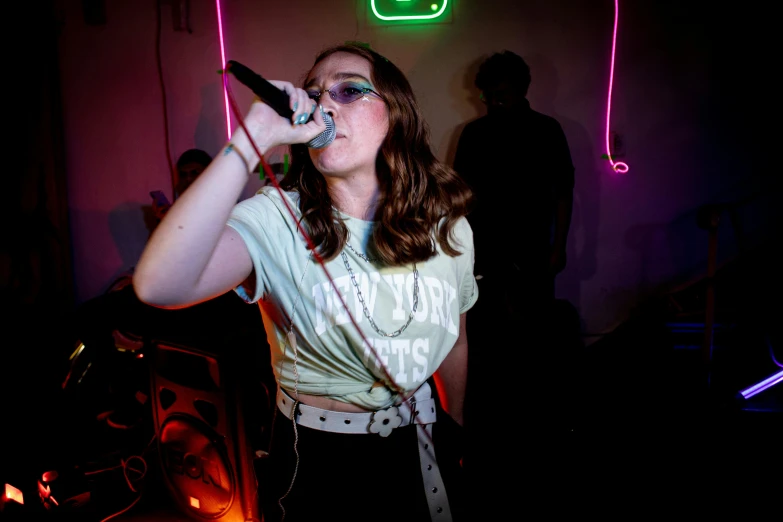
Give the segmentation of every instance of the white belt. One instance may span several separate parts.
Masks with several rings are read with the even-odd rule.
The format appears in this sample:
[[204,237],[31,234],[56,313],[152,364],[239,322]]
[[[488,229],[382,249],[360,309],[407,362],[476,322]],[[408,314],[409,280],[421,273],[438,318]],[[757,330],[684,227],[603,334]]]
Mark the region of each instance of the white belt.
[[[436,420],[435,399],[431,397],[431,390],[429,384],[425,382],[404,405],[392,407],[374,412],[353,413],[327,410],[299,403],[297,404],[296,424],[317,430],[347,434],[369,434],[376,433],[384,437],[389,435],[394,428],[413,424],[417,424],[417,430],[422,477],[431,518],[435,522],[448,522],[452,519],[446,491],[435,456],[435,450],[432,435],[432,425]],[[295,402],[283,389],[278,387],[276,400],[278,408],[288,419],[292,419],[292,412]]]
[[[431,397],[429,384],[424,383],[414,394],[405,405],[392,407],[374,412],[366,412],[358,413],[327,410],[299,403],[297,407],[297,424],[310,428],[324,431],[348,434],[360,434],[377,433],[382,436],[388,436],[394,428],[414,424],[429,424],[436,421],[435,399]],[[277,399],[277,406],[286,417],[291,419],[291,411],[295,401],[282,388],[278,388]]]

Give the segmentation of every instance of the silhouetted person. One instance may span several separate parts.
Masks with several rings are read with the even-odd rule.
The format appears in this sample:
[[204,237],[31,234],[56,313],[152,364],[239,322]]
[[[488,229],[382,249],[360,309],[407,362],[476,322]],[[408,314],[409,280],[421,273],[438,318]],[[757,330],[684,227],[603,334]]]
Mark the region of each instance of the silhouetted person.
[[[475,271],[480,291],[478,302],[468,314],[470,349],[466,420],[469,448],[464,465],[474,479],[478,499],[476,515],[485,515],[486,505],[497,503],[498,488],[509,487],[505,494],[523,493],[522,483],[531,480],[545,492],[540,473],[557,470],[556,454],[564,449],[558,441],[569,433],[570,411],[562,386],[569,355],[556,339],[551,312],[554,308],[554,278],[565,266],[567,236],[571,219],[574,179],[574,168],[563,128],[554,118],[532,110],[526,97],[531,80],[529,67],[521,57],[509,51],[494,54],[482,63],[474,81],[488,110],[486,115],[466,124],[459,139],[454,166],[475,191],[475,207],[467,217],[474,233]],[[538,502],[541,498],[536,491],[525,502]]]
[[212,157],[205,151],[201,149],[188,149],[179,156],[176,166],[176,170],[177,178],[175,182],[174,198],[177,199],[204,170],[212,162]]
[[[187,150],[181,154],[177,161],[175,169],[174,192],[173,197],[174,201],[179,198],[186,189],[190,186],[212,161],[212,157],[204,150],[195,148]],[[156,198],[153,198],[153,212],[158,222],[165,214],[171,206],[171,202],[165,201],[160,201]]]
[[[492,55],[482,64],[476,76],[475,83],[487,108],[487,114],[466,125],[460,137],[455,158],[455,168],[468,182],[476,193],[477,204],[469,219],[476,236],[476,274],[489,278],[510,269],[521,272],[529,269],[536,295],[544,299],[554,299],[554,277],[566,267],[565,247],[570,224],[573,198],[574,170],[567,141],[561,126],[554,118],[532,110],[526,96],[531,80],[529,67],[521,57],[509,51]],[[498,232],[503,232],[504,239],[513,241],[496,242]]]

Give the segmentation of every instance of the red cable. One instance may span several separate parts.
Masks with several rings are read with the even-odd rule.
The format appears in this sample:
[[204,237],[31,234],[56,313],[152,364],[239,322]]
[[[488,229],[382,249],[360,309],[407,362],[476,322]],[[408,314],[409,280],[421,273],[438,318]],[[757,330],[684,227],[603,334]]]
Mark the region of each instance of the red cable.
[[380,358],[373,345],[368,342],[334,282],[312,240],[302,226],[301,222],[291,208],[273,172],[267,163],[247,129],[245,125],[243,116],[238,109],[229,84],[227,70],[225,65],[222,72],[224,85],[227,93],[232,112],[247,136],[263,167],[266,175],[271,181],[274,187],[278,191],[287,210],[307,243],[309,248],[329,280],[333,290],[339,298],[353,325],[361,337],[365,345],[369,347],[376,359],[377,365],[382,368],[387,379],[393,386],[394,391],[403,397],[403,404],[407,404],[408,399],[413,393],[406,396],[394,380]]

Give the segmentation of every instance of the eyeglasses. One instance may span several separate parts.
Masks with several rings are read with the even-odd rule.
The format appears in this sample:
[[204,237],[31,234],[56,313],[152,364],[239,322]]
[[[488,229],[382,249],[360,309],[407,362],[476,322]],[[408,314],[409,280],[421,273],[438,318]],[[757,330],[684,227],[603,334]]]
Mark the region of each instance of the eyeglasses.
[[352,82],[342,82],[322,91],[308,90],[307,95],[318,104],[323,93],[328,92],[332,99],[338,103],[345,105],[355,102],[367,94],[372,94],[383,100],[382,96],[372,89],[358,85]]

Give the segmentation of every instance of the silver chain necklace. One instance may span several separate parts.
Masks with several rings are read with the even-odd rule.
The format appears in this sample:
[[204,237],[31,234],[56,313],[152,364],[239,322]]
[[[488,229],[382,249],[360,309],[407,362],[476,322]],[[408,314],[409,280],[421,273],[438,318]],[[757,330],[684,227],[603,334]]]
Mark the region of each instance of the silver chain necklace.
[[[397,337],[409,326],[417,309],[418,301],[418,271],[415,264],[413,269],[414,279],[413,306],[406,323],[396,331],[391,333],[387,333],[379,328],[371,316],[357,282],[353,271],[348,261],[347,255],[341,250],[341,256],[345,266],[350,276],[353,285],[357,293],[357,296],[362,306],[364,315],[368,320],[375,331],[380,335],[384,337]],[[356,252],[349,244],[349,248],[362,258],[368,261],[367,257]]]
[[350,244],[350,243],[346,242],[346,246],[355,254],[361,258],[365,261],[371,263],[375,262],[377,260],[374,258],[372,258],[364,254],[359,252],[353,248]]

